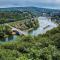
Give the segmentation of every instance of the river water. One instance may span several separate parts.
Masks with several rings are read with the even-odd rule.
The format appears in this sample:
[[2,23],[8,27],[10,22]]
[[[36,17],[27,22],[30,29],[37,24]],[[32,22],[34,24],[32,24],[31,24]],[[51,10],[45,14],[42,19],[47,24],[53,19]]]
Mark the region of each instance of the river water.
[[30,35],[37,36],[37,35],[46,33],[47,31],[53,29],[53,28],[58,26],[58,24],[50,20],[52,19],[45,17],[39,17],[38,19],[39,23],[39,27],[35,30],[34,29],[31,33],[30,31]]
[[11,41],[16,39],[18,37],[16,35],[12,35],[6,38],[3,38],[0,40],[0,44],[4,42],[6,42]]
[[[34,36],[38,36],[37,35],[46,33],[47,31],[53,29],[53,28],[58,26],[58,24],[52,21],[51,20],[50,18],[46,17],[39,17],[38,19],[39,23],[39,27],[36,29],[28,33],[29,34]],[[0,41],[7,42],[13,40],[15,40],[17,36],[15,35],[13,36],[11,36]]]

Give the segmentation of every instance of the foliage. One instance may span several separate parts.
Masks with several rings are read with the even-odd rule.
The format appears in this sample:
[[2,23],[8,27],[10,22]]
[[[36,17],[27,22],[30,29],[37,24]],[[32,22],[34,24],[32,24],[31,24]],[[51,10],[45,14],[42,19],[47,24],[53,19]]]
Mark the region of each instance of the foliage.
[[5,23],[8,22],[13,22],[18,20],[19,21],[20,20],[29,19],[33,17],[33,13],[32,15],[31,12],[25,11],[3,11],[5,12],[0,12],[0,23],[2,23],[2,19]]
[[19,52],[15,50],[4,49],[0,49],[0,60],[16,60],[19,56]]
[[[18,36],[17,39],[14,42],[12,41],[12,42],[7,42],[1,45],[0,45],[0,49],[3,49],[3,50],[1,50],[2,51],[5,52],[6,50],[9,50],[10,55],[11,54],[10,58],[8,58],[9,59],[12,60],[14,58],[16,59],[16,56],[18,56],[18,55],[14,55],[14,56],[12,54],[16,54],[13,52],[15,49],[17,52],[19,52],[20,55],[19,55],[19,57],[17,58],[17,60],[60,60],[60,37],[59,37],[60,36],[60,27],[55,28],[47,32],[46,34],[43,34],[43,35],[39,35],[40,36],[34,37],[29,35],[29,36]],[[2,55],[2,58],[4,58],[4,60],[7,59],[7,57],[4,58],[5,55],[4,55],[5,53],[2,53],[3,55]],[[13,58],[11,59],[11,56],[13,56]],[[6,54],[8,54],[8,52],[6,52]],[[57,30],[58,32],[56,32]],[[12,51],[12,53],[10,51]],[[52,31],[54,31],[52,32]],[[55,32],[53,33],[53,32]],[[52,33],[51,33],[52,32]],[[1,54],[0,54],[1,55]],[[8,55],[9,56],[9,55]]]

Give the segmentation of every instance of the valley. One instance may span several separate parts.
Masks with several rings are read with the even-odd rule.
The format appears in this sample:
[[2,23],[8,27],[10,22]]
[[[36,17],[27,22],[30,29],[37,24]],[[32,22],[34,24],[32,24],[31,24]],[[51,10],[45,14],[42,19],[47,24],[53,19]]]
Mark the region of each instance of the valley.
[[14,7],[12,8],[0,8],[0,60],[60,60],[60,13],[59,15],[60,11],[60,10],[52,9],[43,8],[33,7]]

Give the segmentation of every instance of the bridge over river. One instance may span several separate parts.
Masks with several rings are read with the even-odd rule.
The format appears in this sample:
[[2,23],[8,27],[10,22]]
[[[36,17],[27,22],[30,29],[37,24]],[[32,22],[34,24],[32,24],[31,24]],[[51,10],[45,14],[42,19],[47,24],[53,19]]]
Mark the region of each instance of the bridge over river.
[[12,31],[17,31],[21,36],[21,34],[26,35],[28,35],[28,33],[20,30],[21,29],[18,29],[9,25],[10,24],[4,24],[10,27],[11,29],[12,27]]

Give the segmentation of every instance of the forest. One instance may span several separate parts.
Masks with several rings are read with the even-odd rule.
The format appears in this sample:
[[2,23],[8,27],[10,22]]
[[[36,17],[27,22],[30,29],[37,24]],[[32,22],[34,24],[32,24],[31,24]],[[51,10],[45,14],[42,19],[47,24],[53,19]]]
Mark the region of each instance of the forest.
[[[39,34],[38,36],[26,35],[17,35],[17,38],[14,40],[2,43],[0,41],[0,60],[60,60],[60,23],[59,26],[47,31],[45,34]],[[0,37],[4,38],[8,36],[9,35],[11,35],[11,31],[12,32],[10,27],[5,25],[7,23],[10,25],[23,31],[25,30],[29,30],[31,28],[36,29],[34,28],[38,28],[39,24],[37,23],[39,23],[37,19],[36,18],[38,17],[30,12],[25,12],[27,11],[21,12],[22,11],[17,11],[11,12],[13,11],[8,12],[6,11],[4,12],[0,12]]]
[[12,31],[13,32],[11,28],[10,27],[5,24],[7,24],[18,29],[23,30],[27,30],[28,31],[38,28],[39,24],[38,23],[38,18],[37,20],[38,16],[37,18],[36,16],[31,13],[33,12],[25,11],[7,11],[1,12],[0,10],[0,38],[3,37],[4,38],[10,36],[8,35],[12,35]]
[[0,45],[0,60],[60,60],[60,26],[58,26],[58,27],[46,32],[46,34],[41,35],[37,36],[33,36],[35,37],[28,35],[30,36],[22,36],[22,35],[17,37],[15,41],[8,42],[4,42],[6,43]]

